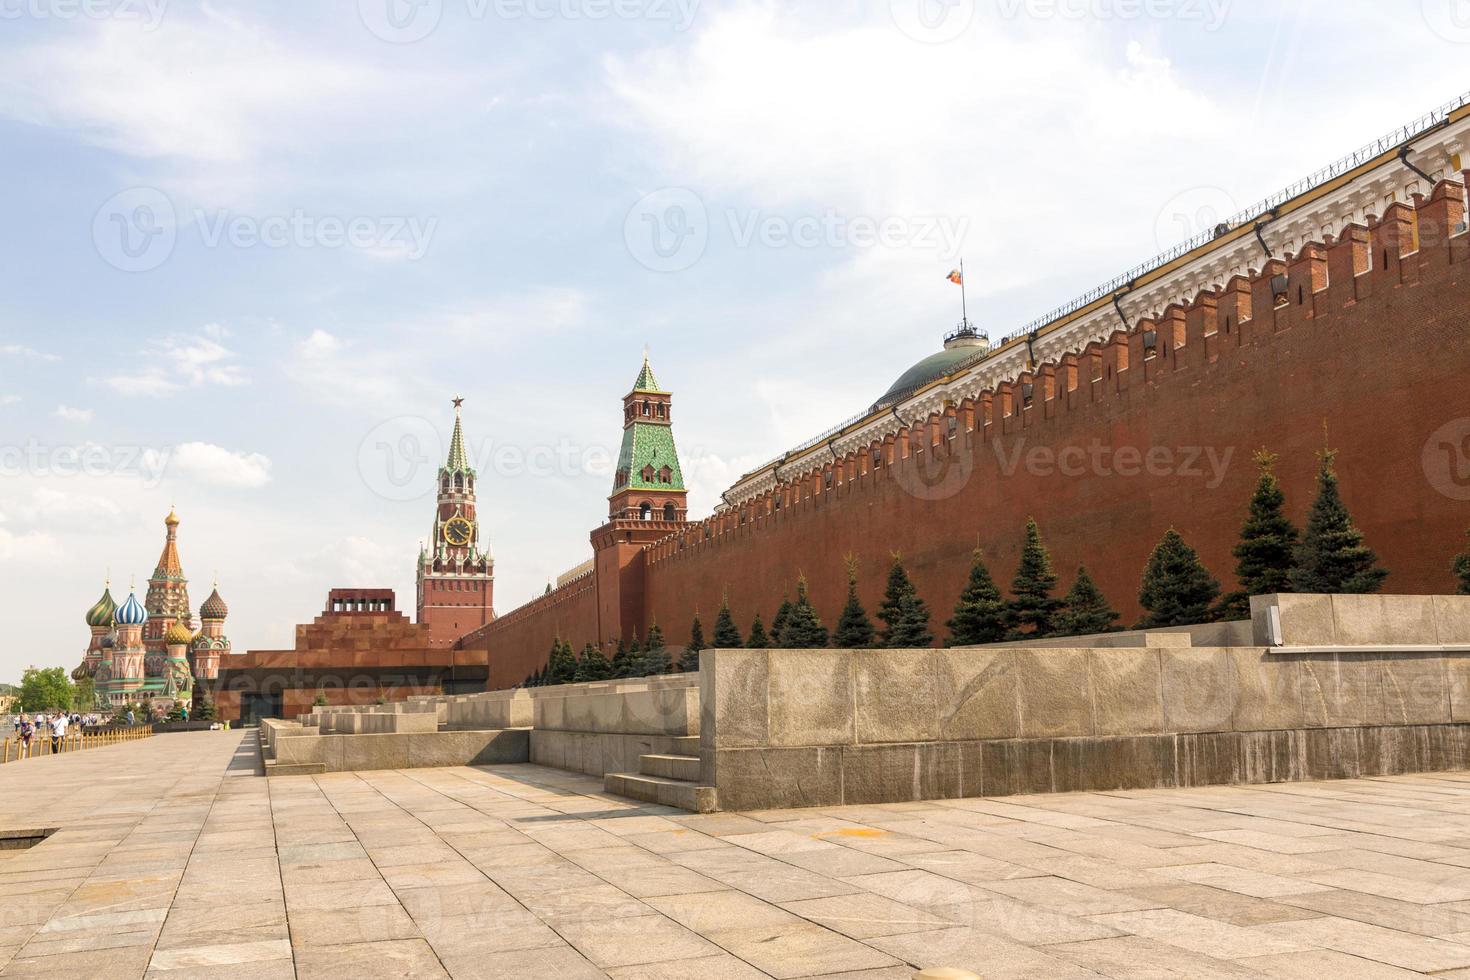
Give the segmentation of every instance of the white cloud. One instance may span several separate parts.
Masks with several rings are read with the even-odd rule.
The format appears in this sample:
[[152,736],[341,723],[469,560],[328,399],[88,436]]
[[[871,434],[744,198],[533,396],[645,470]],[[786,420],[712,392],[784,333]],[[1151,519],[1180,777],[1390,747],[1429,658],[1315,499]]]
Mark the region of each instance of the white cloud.
[[0,513],[0,561],[33,564],[49,564],[57,562],[61,557],[62,551],[56,539],[41,531],[29,531],[16,533],[3,526],[6,516]]
[[320,401],[343,407],[402,405],[409,399],[410,387],[404,384],[405,360],[414,357],[409,351],[395,352],[379,347],[365,349],[325,330],[317,329],[292,347],[292,355],[284,367],[286,375]]
[[219,341],[229,333],[217,324],[209,324],[202,330],[203,336],[172,335],[150,345],[143,354],[149,361],[133,372],[109,377],[103,382],[116,393],[131,397],[165,397],[184,389],[204,386],[233,387],[246,384],[250,381],[242,366],[231,362],[238,356]]
[[64,421],[83,422],[90,422],[94,417],[94,411],[90,409],[73,408],[60,403],[53,413],[55,417]]
[[101,532],[111,527],[123,512],[115,494],[106,496],[59,490],[49,487],[37,487],[27,502],[15,506],[15,512],[30,525],[39,528],[52,528],[69,534]]
[[[0,117],[67,132],[82,142],[150,164],[149,183],[173,194],[175,205],[206,201],[252,207],[281,191],[315,184],[320,156],[333,146],[352,147],[393,118],[406,130],[426,120],[423,91],[470,92],[484,65],[471,63],[462,74],[452,74],[439,59],[384,67],[379,58],[361,56],[361,46],[347,44],[334,51],[319,38],[296,34],[269,22],[270,14],[240,9],[239,16],[225,17],[206,5],[199,11],[174,3],[152,31],[120,18],[78,19],[63,31],[47,31],[44,41],[7,49],[6,71],[0,74]],[[346,37],[361,29],[354,11]]]
[[3,395],[0,395],[0,406],[5,406],[15,404],[21,401],[21,396],[13,394],[7,394]]
[[21,50],[0,82],[0,114],[27,122],[75,131],[90,143],[130,156],[175,158],[202,164],[240,163],[255,157],[277,125],[290,130],[289,118],[301,119],[313,105],[340,102],[355,92],[381,91],[388,78],[302,48],[290,48],[243,24],[189,17],[183,10],[173,10],[150,32],[116,18],[75,25],[50,42]]
[[61,359],[58,355],[42,352],[25,345],[15,344],[0,345],[0,355],[15,357],[46,362],[57,362]]
[[407,557],[411,557],[416,550],[411,542],[390,542],[359,536],[347,536],[324,547],[267,566],[268,574],[305,582],[330,582],[330,587],[377,587],[397,582],[403,573]]
[[272,462],[263,454],[232,451],[210,443],[190,442],[162,451],[150,450],[145,453],[146,463],[151,470],[162,466],[165,477],[176,477],[211,484],[247,488],[258,488],[270,482]]

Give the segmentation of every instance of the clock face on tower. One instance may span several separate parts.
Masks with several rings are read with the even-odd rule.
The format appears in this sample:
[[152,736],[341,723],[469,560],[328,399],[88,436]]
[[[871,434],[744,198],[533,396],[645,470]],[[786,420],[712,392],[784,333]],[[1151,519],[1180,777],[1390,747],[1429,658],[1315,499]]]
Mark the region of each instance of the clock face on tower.
[[454,546],[465,546],[472,540],[474,525],[464,517],[456,516],[446,523],[443,528],[443,536],[447,543]]

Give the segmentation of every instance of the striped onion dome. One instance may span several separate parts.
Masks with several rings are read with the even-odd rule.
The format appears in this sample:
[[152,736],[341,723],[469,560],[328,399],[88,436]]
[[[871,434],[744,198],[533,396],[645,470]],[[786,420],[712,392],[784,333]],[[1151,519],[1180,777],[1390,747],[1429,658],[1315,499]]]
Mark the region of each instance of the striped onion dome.
[[110,594],[110,588],[105,588],[101,597],[87,612],[85,618],[88,625],[92,627],[106,627],[112,624],[114,614],[117,608],[116,603]]
[[216,587],[200,608],[200,618],[206,620],[224,620],[228,613],[228,607],[218,592]]
[[114,623],[121,626],[143,625],[147,620],[148,615],[142,604],[137,599],[135,594],[130,592],[128,599],[117,609],[114,615]]
[[190,643],[194,636],[193,632],[183,620],[176,620],[165,633],[164,640],[166,645],[186,645]]

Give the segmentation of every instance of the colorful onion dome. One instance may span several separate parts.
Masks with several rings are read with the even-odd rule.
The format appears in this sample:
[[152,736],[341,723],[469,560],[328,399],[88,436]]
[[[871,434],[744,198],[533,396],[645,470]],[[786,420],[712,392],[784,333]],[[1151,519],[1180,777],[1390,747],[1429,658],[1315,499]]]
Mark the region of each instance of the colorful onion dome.
[[176,620],[165,633],[164,640],[166,645],[187,645],[192,641],[194,633],[183,620]]
[[85,618],[87,623],[90,627],[106,627],[112,624],[114,614],[117,608],[117,604],[110,595],[110,588],[105,588],[101,597],[88,611]]
[[114,615],[114,623],[121,626],[143,625],[147,621],[148,615],[142,604],[138,601],[135,594],[130,592],[128,599],[117,609]]
[[224,620],[228,613],[228,607],[219,594],[217,586],[200,607],[200,613],[201,619],[210,620]]

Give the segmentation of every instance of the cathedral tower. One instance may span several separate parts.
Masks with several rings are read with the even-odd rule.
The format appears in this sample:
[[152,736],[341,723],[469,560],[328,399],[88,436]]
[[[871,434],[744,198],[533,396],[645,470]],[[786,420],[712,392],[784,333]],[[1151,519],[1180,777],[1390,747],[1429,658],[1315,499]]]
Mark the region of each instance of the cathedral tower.
[[73,679],[79,681],[87,677],[94,677],[104,658],[104,650],[109,663],[113,625],[113,618],[118,605],[110,596],[110,582],[105,585],[103,595],[86,613],[85,620],[90,630],[91,636],[83,661],[72,673]]
[[455,420],[447,461],[438,471],[436,510],[428,546],[420,551],[417,573],[417,622],[431,626],[431,643],[436,646],[450,646],[462,636],[493,620],[493,559],[480,546],[480,528],[476,508],[476,474],[469,461],[464,442],[461,417],[462,397],[454,398]]
[[115,612],[116,641],[112,654],[112,666],[106,677],[99,669],[98,682],[113,703],[119,704],[136,697],[143,687],[145,650],[143,635],[150,618],[143,604],[138,601],[131,589],[129,596]]
[[217,586],[200,607],[201,630],[192,640],[192,654],[194,677],[201,681],[217,679],[221,659],[230,653],[231,645],[224,633],[224,621],[228,614],[228,607],[220,595]]
[[180,520],[172,509],[165,520],[166,540],[156,567],[149,581],[144,603],[148,616],[143,638],[150,664],[149,676],[162,676],[162,668],[167,656],[165,636],[170,626],[181,621],[188,627],[190,618],[190,605],[187,590],[187,580],[183,574],[177,546],[177,531]]

